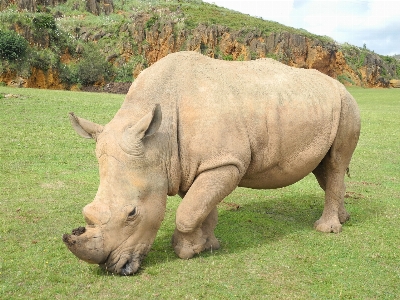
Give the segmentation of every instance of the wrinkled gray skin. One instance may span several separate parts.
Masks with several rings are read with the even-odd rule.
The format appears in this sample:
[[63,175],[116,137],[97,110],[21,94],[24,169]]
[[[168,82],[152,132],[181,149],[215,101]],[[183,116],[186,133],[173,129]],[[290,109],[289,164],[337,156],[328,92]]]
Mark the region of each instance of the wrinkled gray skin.
[[345,184],[344,177],[359,137],[360,129],[360,116],[356,102],[340,83],[314,70],[295,69],[269,59],[246,62],[230,62],[214,60],[193,52],[181,52],[169,55],[141,73],[132,85],[122,106],[113,119],[105,127],[70,114],[72,125],[81,136],[95,139],[100,173],[100,185],[94,201],[82,209],[87,225],[74,230],[72,235],[66,234],[63,239],[68,248],[78,257],[90,263],[95,263],[112,272],[127,276],[137,272],[141,262],[150,249],[164,216],[167,195],[179,194],[183,199],[176,213],[176,228],[171,241],[178,257],[187,259],[206,249],[218,249],[220,245],[213,232],[218,220],[216,205],[238,186],[260,189],[280,188],[295,183],[312,172],[325,192],[325,205],[321,218],[313,225],[318,231],[338,233],[349,216],[344,207]]

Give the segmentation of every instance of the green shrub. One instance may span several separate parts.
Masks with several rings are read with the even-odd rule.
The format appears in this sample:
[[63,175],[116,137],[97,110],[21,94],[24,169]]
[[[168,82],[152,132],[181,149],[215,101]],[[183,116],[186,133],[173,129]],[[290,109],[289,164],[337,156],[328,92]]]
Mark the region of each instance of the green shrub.
[[270,52],[266,54],[266,57],[269,58],[276,60],[278,60],[278,56],[274,53],[272,53]]
[[38,50],[34,50],[30,51],[29,55],[29,59],[28,59],[30,66],[38,68],[38,69],[47,70],[50,68],[53,68],[57,66],[59,62],[59,56],[54,52],[50,49],[46,49]]
[[13,31],[6,31],[0,30],[0,58],[7,60],[15,60],[24,57],[28,47],[28,42],[24,38]]
[[61,81],[62,82],[68,85],[78,84],[79,83],[78,72],[78,68],[77,64],[71,64],[61,64],[58,70],[59,72],[59,77]]
[[345,84],[349,83],[353,85],[355,85],[355,82],[348,76],[344,74],[342,74],[337,76],[337,80],[343,84]]
[[86,48],[83,57],[77,67],[77,77],[79,81],[82,85],[89,85],[103,80],[107,80],[111,77],[112,73],[112,66],[104,58],[98,50],[89,48]]
[[115,68],[115,79],[113,79],[117,82],[131,82],[134,80],[133,77],[133,67],[134,67],[132,63],[126,63],[120,66],[116,67]]
[[395,70],[396,74],[394,74],[393,78],[399,78],[400,74],[400,61],[395,58],[394,56],[390,56],[380,55],[380,56],[384,62],[390,65],[391,65],[395,66]]
[[229,54],[227,55],[223,55],[222,58],[224,60],[231,61],[235,60],[233,58],[233,55]]
[[158,17],[157,15],[153,15],[146,23],[146,25],[145,25],[147,29],[149,29],[154,26],[154,24],[158,21]]
[[56,27],[56,25],[54,17],[50,14],[36,14],[36,15],[32,20],[33,26],[38,30],[49,29],[54,30]]
[[0,14],[0,26],[3,28],[9,28],[9,26],[4,26],[6,25],[13,24],[17,24],[22,25],[31,24],[32,20],[32,14],[27,12],[19,12],[17,8],[13,9],[9,8],[9,9],[1,11]]

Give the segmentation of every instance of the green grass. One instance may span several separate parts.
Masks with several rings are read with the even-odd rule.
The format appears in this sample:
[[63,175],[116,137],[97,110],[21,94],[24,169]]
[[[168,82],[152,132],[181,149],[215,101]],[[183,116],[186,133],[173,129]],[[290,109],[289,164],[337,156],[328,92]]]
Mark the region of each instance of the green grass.
[[[222,245],[220,250],[201,254],[190,260],[181,260],[176,257],[170,245],[170,238],[173,232],[175,211],[180,201],[176,196],[169,199],[166,216],[155,242],[138,275],[131,277],[121,277],[103,273],[98,267],[80,261],[69,252],[62,242],[61,235],[84,223],[81,213],[82,207],[93,200],[99,181],[93,141],[81,140],[70,127],[67,114],[71,109],[78,115],[100,123],[109,121],[123,102],[123,96],[118,95],[27,89],[0,88],[0,299],[220,299],[397,299],[400,291],[400,184],[400,90],[349,88],[361,107],[362,121],[361,138],[351,166],[351,178],[346,178],[348,194],[346,206],[352,217],[340,234],[323,234],[312,230],[313,222],[320,216],[323,206],[323,195],[312,175],[285,189],[260,191],[247,189],[238,189],[219,206],[219,224],[215,232]],[[16,98],[3,97],[10,93],[20,96]]]

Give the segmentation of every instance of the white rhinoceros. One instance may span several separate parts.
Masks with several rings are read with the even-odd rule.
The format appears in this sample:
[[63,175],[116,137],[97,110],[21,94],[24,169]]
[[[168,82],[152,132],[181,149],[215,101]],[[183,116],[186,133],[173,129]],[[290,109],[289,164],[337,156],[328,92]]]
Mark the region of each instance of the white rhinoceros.
[[82,137],[95,139],[100,172],[100,184],[94,201],[82,209],[87,225],[63,236],[64,243],[76,256],[90,263],[95,263],[112,272],[124,275],[134,274],[151,247],[164,216],[167,197],[178,194],[183,198],[176,212],[176,227],[172,241],[175,252],[181,258],[187,259],[206,249],[218,249],[220,245],[213,232],[217,222],[217,205],[238,186],[259,189],[273,189],[293,184],[312,172],[325,192],[325,206],[321,217],[314,225],[318,231],[338,233],[349,216],[344,207],[345,184],[344,177],[359,137],[360,129],[360,114],[355,100],[339,82],[317,71],[292,68],[271,59],[263,59],[246,62],[230,62],[212,59],[194,52],[180,52],[169,55],[142,72],[132,85],[122,106],[110,123],[102,126],[70,114],[73,127]]

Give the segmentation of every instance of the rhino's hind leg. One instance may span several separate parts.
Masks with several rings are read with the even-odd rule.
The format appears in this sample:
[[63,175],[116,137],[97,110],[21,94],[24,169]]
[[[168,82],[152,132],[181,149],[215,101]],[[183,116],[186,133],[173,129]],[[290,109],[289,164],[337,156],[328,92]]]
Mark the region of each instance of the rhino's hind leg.
[[323,189],[325,192],[326,188],[326,175],[323,163],[322,161],[317,167],[317,168],[313,170],[313,174],[314,174],[322,190]]
[[357,144],[360,132],[360,118],[358,109],[354,99],[344,89],[343,94],[341,113],[338,130],[334,141],[330,149],[318,167],[313,171],[320,185],[325,191],[325,203],[323,212],[321,218],[315,222],[314,226],[318,231],[339,233],[342,229],[341,223],[349,219],[349,215],[344,207],[345,185],[344,178],[349,166],[350,161]]
[[220,245],[214,234],[214,230],[217,223],[217,212],[216,205],[235,189],[239,181],[239,171],[234,165],[229,165],[202,172],[196,179],[184,197],[177,211],[176,220],[176,228],[172,240],[172,244],[177,255],[181,258],[188,259],[201,252],[208,249],[218,249]]
[[331,165],[327,157],[325,159],[324,166],[330,165],[326,170],[324,178],[321,178],[321,175],[316,175],[317,179],[322,189],[325,183],[325,200],[324,209],[321,218],[315,222],[314,226],[318,231],[339,233],[342,229],[341,223],[345,222],[349,216],[344,207],[344,197],[345,191],[344,174]]
[[[325,191],[326,191],[326,174],[324,166],[325,165],[321,162],[318,166],[313,172],[321,188]],[[339,205],[338,212],[339,222],[342,224],[346,222],[346,221],[350,219],[350,215],[346,210],[344,205],[344,201],[339,201]]]

